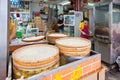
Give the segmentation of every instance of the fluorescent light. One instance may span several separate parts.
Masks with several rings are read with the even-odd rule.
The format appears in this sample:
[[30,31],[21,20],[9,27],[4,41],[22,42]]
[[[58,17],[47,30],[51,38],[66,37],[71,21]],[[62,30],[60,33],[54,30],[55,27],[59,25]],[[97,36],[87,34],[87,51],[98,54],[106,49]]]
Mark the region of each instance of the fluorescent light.
[[64,5],[66,5],[70,4],[70,1],[64,1],[58,4]]
[[94,6],[94,3],[88,3],[88,6]]

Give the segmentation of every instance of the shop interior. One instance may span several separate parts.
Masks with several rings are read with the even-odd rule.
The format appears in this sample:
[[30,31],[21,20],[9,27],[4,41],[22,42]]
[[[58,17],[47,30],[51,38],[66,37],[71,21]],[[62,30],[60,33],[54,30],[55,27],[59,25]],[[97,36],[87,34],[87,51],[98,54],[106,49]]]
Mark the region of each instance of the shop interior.
[[0,80],[120,80],[120,0],[0,0],[0,40]]

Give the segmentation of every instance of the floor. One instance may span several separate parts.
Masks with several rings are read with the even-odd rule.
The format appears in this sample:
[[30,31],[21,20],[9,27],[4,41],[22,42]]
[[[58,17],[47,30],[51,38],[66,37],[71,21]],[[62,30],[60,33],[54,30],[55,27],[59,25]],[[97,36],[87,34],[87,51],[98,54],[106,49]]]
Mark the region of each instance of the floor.
[[114,69],[112,69],[106,72],[106,80],[120,80],[120,72],[118,67]]

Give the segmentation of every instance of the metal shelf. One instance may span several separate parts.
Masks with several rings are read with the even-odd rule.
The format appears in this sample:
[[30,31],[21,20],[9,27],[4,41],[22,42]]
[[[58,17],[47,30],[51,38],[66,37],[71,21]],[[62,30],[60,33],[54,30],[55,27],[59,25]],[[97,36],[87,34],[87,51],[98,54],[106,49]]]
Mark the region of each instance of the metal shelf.
[[23,14],[30,14],[30,12],[9,12],[11,13],[15,13],[18,14],[16,13]]

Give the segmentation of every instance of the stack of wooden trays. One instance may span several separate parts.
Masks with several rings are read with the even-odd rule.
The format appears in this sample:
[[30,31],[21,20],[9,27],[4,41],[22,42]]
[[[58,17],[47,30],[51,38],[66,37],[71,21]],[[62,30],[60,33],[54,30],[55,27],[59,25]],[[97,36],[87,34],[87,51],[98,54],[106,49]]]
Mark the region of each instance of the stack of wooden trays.
[[61,33],[52,33],[48,35],[47,38],[48,42],[54,44],[55,44],[55,42],[56,40],[61,38],[68,37],[68,35]]
[[56,40],[56,44],[60,51],[60,53],[64,55],[65,56],[78,56],[82,57],[86,56],[90,54],[91,44],[92,43],[88,40],[83,38],[69,37],[67,38],[63,38]]
[[22,40],[22,41],[27,42],[33,42],[42,40],[46,37],[44,36],[30,36],[32,37],[27,37],[23,39]]
[[13,61],[13,75],[14,79],[17,79],[21,77],[22,76],[26,78],[27,78],[36,74],[48,71],[49,70],[56,68],[59,66],[59,49],[57,47],[50,45],[40,44],[36,44],[38,45],[32,45],[23,47],[14,51],[12,55]]

